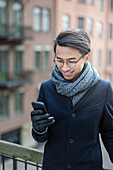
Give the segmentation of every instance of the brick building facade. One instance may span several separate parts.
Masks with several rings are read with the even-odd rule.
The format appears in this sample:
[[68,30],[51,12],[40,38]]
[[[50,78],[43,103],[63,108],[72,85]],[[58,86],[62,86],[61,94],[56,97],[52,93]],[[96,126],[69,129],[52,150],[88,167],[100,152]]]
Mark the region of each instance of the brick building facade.
[[[29,134],[30,127],[28,125],[30,121],[31,101],[36,100],[41,82],[50,78],[52,69],[54,65],[53,60],[54,53],[53,52],[53,40],[56,36],[62,29],[73,28],[79,28],[84,29],[88,32],[91,37],[92,41],[92,50],[90,60],[93,66],[97,69],[101,76],[101,77],[110,81],[113,83],[113,46],[112,48],[113,40],[113,0],[45,0],[35,0],[0,0],[0,129],[1,139],[12,141],[18,143],[28,144],[28,140],[24,139],[28,131]],[[25,138],[29,139],[30,134]]]

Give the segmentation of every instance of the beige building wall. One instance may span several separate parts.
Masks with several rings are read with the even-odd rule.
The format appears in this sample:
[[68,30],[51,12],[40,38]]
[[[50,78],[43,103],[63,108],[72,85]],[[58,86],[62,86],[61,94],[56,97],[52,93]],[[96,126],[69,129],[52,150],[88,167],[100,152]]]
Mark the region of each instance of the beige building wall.
[[[43,8],[50,8],[50,31],[45,33],[41,31],[37,32],[32,29],[30,33],[31,39],[27,39],[22,41],[18,43],[14,41],[9,43],[8,41],[3,42],[0,38],[0,49],[7,48],[9,49],[8,64],[9,75],[13,78],[14,72],[14,49],[23,50],[22,66],[24,71],[32,71],[32,75],[30,77],[31,82],[26,84],[16,89],[11,90],[7,89],[4,92],[9,94],[9,117],[0,121],[0,134],[2,134],[15,129],[23,127],[22,130],[22,144],[27,143],[25,139],[26,138],[26,134],[28,131],[28,137],[29,139],[31,124],[30,117],[30,113],[32,109],[31,102],[32,101],[37,99],[39,88],[42,81],[48,80],[51,76],[51,72],[54,66],[53,59],[54,55],[53,50],[53,40],[56,36],[63,28],[62,16],[65,14],[69,14],[69,28],[78,28],[78,18],[83,16],[84,20],[84,29],[88,32],[87,21],[88,18],[92,18],[93,22],[92,36],[91,37],[92,42],[91,61],[92,65],[97,69],[102,78],[109,80],[112,80],[111,82],[113,85],[113,38],[111,40],[109,37],[109,24],[113,24],[113,12],[110,12],[110,0],[103,0],[104,4],[103,5],[103,10],[99,10],[98,5],[98,1],[96,0],[94,1],[94,5],[89,5],[88,0],[84,3],[79,3],[78,0],[34,0],[29,1],[25,0],[21,0],[17,1],[23,3],[23,25],[24,27],[28,26],[32,28],[33,26],[33,9],[37,6]],[[14,94],[15,90],[22,91],[24,95],[23,98],[23,113],[20,115],[15,115],[14,110]],[[35,67],[35,51],[41,51],[41,68],[38,72]],[[13,24],[12,9],[12,5],[14,1],[12,0],[8,0],[8,12],[9,24]],[[47,70],[44,69],[44,53],[47,49],[49,52],[49,69]],[[101,21],[103,25],[102,34],[102,38],[98,38],[97,23],[99,21]],[[110,49],[112,53],[112,61],[111,65],[108,65],[108,53]],[[98,65],[98,50],[101,50],[101,65]],[[0,89],[0,94],[2,91]]]

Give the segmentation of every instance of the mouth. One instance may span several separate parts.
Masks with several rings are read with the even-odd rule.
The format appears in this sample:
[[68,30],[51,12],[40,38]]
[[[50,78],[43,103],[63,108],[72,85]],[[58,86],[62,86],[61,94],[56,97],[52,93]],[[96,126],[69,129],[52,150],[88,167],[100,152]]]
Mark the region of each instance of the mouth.
[[68,77],[72,75],[72,73],[63,73],[65,72],[61,73],[64,75],[62,76]]

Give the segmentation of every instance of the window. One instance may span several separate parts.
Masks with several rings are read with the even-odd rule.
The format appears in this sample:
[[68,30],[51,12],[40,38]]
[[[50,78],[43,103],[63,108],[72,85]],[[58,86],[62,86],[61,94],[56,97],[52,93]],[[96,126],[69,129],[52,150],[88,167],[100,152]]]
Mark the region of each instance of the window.
[[7,80],[7,76],[8,70],[7,72],[8,66],[8,59],[7,61],[8,55],[8,51],[0,51],[0,82],[6,81]]
[[16,51],[15,54],[15,75],[18,79],[21,75],[22,71],[22,61],[23,51]]
[[112,39],[112,35],[113,25],[111,24],[109,24],[109,38]]
[[49,68],[49,51],[45,51],[44,55],[45,53],[44,58],[44,70],[48,70]]
[[103,0],[98,0],[99,4],[99,10],[103,10]]
[[41,68],[41,51],[36,51],[35,56],[36,54],[36,60],[35,65],[36,63],[35,67],[36,65],[36,70],[40,70]]
[[80,17],[78,19],[78,28],[80,29],[84,29],[84,18]]
[[7,16],[7,5],[6,0],[0,0],[0,36],[4,36],[6,34],[6,30]]
[[111,12],[113,12],[113,0],[111,0],[110,9]]
[[102,22],[98,21],[100,22],[97,22],[97,29],[98,37],[101,38],[102,38],[103,26]]
[[68,14],[64,14],[62,17],[62,25],[63,29],[68,29],[69,27],[69,15]]
[[94,4],[94,0],[88,0],[88,2],[91,6],[92,5]]
[[90,36],[92,36],[93,32],[93,20],[91,18],[87,18],[87,30]]
[[37,32],[41,31],[41,8],[39,7],[35,7],[33,10],[33,30],[35,31],[39,31]]
[[111,65],[112,61],[112,52],[110,50],[108,53],[108,64]]
[[22,114],[23,112],[23,93],[18,91],[16,93],[15,91],[14,100],[15,104],[14,102],[15,109],[15,114],[18,115]]
[[19,38],[22,34],[22,17],[23,19],[22,14],[22,4],[18,2],[14,2],[12,7],[13,11],[13,32],[17,38],[17,35]]
[[85,3],[85,0],[78,0],[78,2],[83,3]]
[[44,10],[43,8],[42,15],[42,28],[43,32],[49,32],[50,28],[50,13],[49,9],[45,8]]
[[8,117],[9,113],[8,114],[9,108],[9,102],[8,104],[9,100],[8,94],[5,94],[5,92],[1,92],[3,93],[0,93],[0,119],[3,119]]
[[98,58],[97,62],[99,62],[97,64],[99,65],[97,66],[101,66],[101,54],[102,56],[101,52],[102,54],[101,50],[98,50],[98,56],[97,54]]
[[18,2],[14,2],[12,7],[13,11],[13,24],[16,26],[22,26],[22,4]]
[[50,10],[47,8],[43,8],[43,9],[39,7],[35,7],[33,10],[33,30],[38,32],[42,31],[45,32],[49,32],[50,30]]

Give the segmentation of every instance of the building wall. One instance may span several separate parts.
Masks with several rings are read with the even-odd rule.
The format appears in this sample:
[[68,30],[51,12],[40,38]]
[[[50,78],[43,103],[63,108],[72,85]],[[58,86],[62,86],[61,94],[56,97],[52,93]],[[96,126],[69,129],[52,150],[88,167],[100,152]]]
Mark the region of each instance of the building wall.
[[[78,28],[78,18],[83,16],[84,20],[84,29],[88,32],[87,21],[88,18],[92,18],[93,22],[92,34],[91,38],[92,42],[91,61],[92,65],[97,69],[102,78],[109,80],[111,79],[113,84],[113,46],[112,48],[113,40],[113,36],[111,39],[108,37],[109,33],[109,24],[113,24],[113,12],[110,12],[110,1],[103,0],[104,4],[103,5],[103,10],[99,10],[98,6],[98,2],[99,1],[95,0],[93,5],[90,5],[87,0],[83,3],[79,3],[78,0],[36,0],[37,1],[31,0],[17,0],[23,4],[23,15],[22,19],[24,27],[32,27],[32,29],[29,35],[32,39],[26,39],[19,43],[16,43],[14,40],[12,43],[7,41],[4,44],[0,39],[0,50],[4,48],[9,48],[8,61],[8,69],[10,77],[13,78],[14,76],[14,53],[15,49],[18,50],[23,51],[22,62],[22,66],[24,71],[32,71],[32,74],[30,76],[30,82],[23,85],[15,89],[6,89],[5,92],[9,94],[9,117],[4,119],[0,120],[0,133],[1,135],[12,130],[21,128],[22,134],[22,138],[21,143],[27,144],[25,139],[28,133],[28,141],[31,128],[31,124],[29,127],[30,117],[30,113],[32,109],[31,102],[32,101],[37,99],[38,93],[40,86],[41,82],[45,81],[51,77],[51,72],[54,66],[53,61],[54,54],[53,51],[53,40],[57,35],[63,28],[62,16],[65,14],[69,14],[69,28]],[[33,12],[34,7],[41,7],[41,9],[47,8],[50,9],[50,32],[44,32],[43,31],[37,32],[33,30]],[[23,112],[19,115],[15,115],[14,106],[15,108],[14,102],[15,104],[14,97],[15,91],[21,91],[23,94]],[[8,0],[8,23],[12,25],[13,21],[12,8],[13,0]],[[36,66],[36,51],[41,51],[41,66],[40,70],[37,70],[35,64]],[[44,57],[45,51],[49,51],[49,68],[45,70],[44,67]],[[97,24],[98,20],[102,22],[103,26],[102,38],[98,38]],[[111,65],[108,65],[108,51],[111,50],[112,54],[112,61]],[[100,65],[98,65],[98,50],[101,50],[101,61]],[[0,94],[4,91],[0,90]]]

